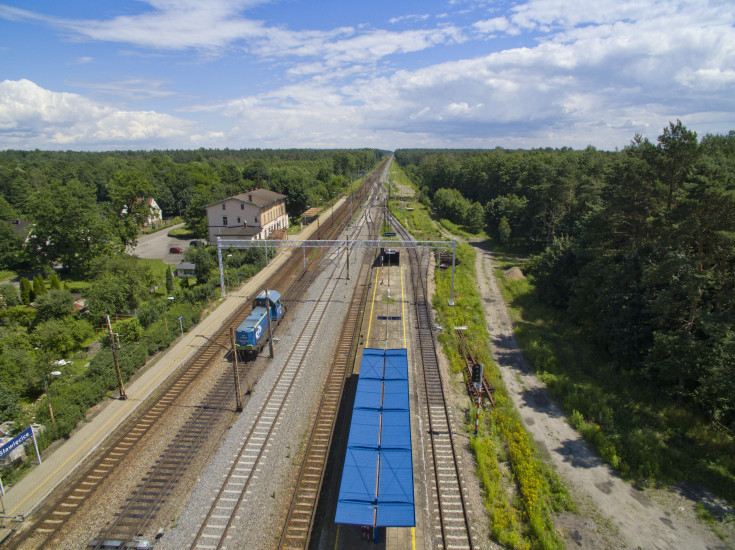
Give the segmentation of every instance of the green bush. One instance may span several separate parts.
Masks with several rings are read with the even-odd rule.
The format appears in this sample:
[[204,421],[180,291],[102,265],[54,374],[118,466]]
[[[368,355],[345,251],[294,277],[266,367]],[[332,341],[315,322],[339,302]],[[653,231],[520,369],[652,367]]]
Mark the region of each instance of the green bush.
[[46,321],[55,318],[60,318],[72,312],[74,304],[74,300],[71,293],[67,290],[52,290],[36,298],[35,306],[38,321]]
[[21,410],[17,398],[2,385],[0,385],[0,422],[15,420],[19,417]]
[[14,285],[8,283],[0,285],[0,308],[10,307],[19,305],[21,303],[18,292]]
[[123,319],[115,322],[112,326],[113,333],[119,334],[120,342],[124,344],[128,343],[137,342],[143,334],[143,329],[140,322],[136,317],[134,317],[127,319]]
[[144,329],[150,326],[150,325],[161,317],[163,310],[163,306],[161,303],[154,301],[143,302],[136,312],[137,317],[139,322]]

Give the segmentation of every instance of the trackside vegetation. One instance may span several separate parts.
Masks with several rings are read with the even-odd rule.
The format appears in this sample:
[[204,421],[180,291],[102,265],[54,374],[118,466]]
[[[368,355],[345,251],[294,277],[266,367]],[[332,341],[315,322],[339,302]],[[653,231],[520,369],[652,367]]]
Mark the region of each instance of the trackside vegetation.
[[[466,428],[470,436],[470,445],[477,461],[477,474],[483,488],[485,504],[490,521],[489,528],[493,539],[507,547],[521,549],[541,548],[546,549],[564,548],[561,539],[552,522],[552,513],[575,508],[563,483],[541,458],[507,394],[499,371],[491,358],[489,343],[475,270],[475,251],[464,243],[457,248],[458,264],[455,277],[455,307],[448,306],[450,291],[450,270],[436,272],[437,287],[433,304],[437,312],[437,320],[444,329],[439,339],[455,374],[463,371],[463,364],[451,326],[466,326],[467,339],[471,344],[473,353],[484,365],[491,384],[495,387],[495,406],[481,413],[481,429],[477,437],[469,419],[474,417],[474,409],[469,411]],[[442,236],[418,196],[400,208],[392,204],[391,211],[419,239],[440,240]],[[396,183],[409,184],[405,175],[395,163],[391,169],[391,177]]]
[[[593,446],[604,460],[626,478],[631,478],[642,484],[692,482],[700,484],[732,502],[735,498],[735,444],[729,433],[695,415],[678,403],[649,386],[640,383],[635,372],[613,369],[612,358],[591,343],[580,328],[541,300],[532,278],[524,280],[509,280],[504,277],[501,266],[496,273],[516,324],[516,336],[527,360],[548,387],[551,395],[564,409],[570,422]],[[506,267],[517,263],[509,260]]]
[[508,265],[521,265],[529,278],[504,282],[504,293],[515,317],[517,335],[525,355],[573,424],[615,470],[642,485],[684,483],[707,489],[731,502],[735,502],[735,213],[735,132],[700,138],[678,121],[665,127],[655,143],[636,135],[622,151],[554,149],[473,151],[407,150],[395,155],[418,185],[422,202],[467,231],[468,207],[478,201],[485,209],[485,230],[495,248],[509,252]]

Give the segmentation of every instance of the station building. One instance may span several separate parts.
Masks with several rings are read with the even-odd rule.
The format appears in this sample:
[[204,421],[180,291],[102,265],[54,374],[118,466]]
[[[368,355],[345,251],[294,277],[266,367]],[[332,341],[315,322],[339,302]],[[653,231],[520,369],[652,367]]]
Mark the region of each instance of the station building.
[[206,205],[209,244],[216,245],[218,237],[224,239],[265,239],[274,231],[289,228],[289,220],[286,211],[286,196],[272,191],[258,188]]

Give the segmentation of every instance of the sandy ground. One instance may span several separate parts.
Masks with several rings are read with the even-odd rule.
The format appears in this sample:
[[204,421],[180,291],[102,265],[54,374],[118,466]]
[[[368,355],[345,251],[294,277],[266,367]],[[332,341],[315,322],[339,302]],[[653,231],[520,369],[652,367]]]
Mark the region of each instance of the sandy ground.
[[618,477],[566,421],[562,412],[548,396],[544,385],[531,371],[523,358],[513,334],[512,324],[494,277],[491,252],[474,243],[477,253],[477,271],[487,324],[493,348],[493,356],[501,370],[505,384],[527,428],[536,441],[538,446],[565,481],[579,507],[580,514],[563,514],[555,519],[556,526],[563,535],[568,548],[725,549],[733,547],[732,529],[727,530],[726,543],[719,539],[708,525],[697,519],[695,509],[698,499],[681,491],[650,490],[640,491]]

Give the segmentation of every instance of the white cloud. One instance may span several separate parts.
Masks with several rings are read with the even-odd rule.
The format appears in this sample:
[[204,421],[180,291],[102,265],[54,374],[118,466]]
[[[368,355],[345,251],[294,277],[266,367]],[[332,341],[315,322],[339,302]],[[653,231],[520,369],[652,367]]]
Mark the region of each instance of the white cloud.
[[[397,32],[381,30],[367,30],[359,32],[352,28],[341,27],[327,32],[305,31],[291,31],[284,29],[269,29],[268,34],[265,38],[252,40],[250,48],[251,52],[263,57],[283,59],[295,63],[287,72],[293,76],[321,73],[324,77],[337,78],[344,76],[343,72],[334,73],[336,68],[348,73],[354,73],[355,64],[373,65],[386,57],[425,50],[441,45],[460,43],[466,40],[461,30],[457,26],[445,25],[436,28],[421,30],[408,30]],[[301,61],[305,59],[316,59],[316,61]]]
[[[149,12],[101,21],[43,21],[87,38],[128,43],[140,47],[176,50],[194,48],[217,55],[223,49],[236,47],[271,63],[276,82],[282,70],[291,84],[239,98],[189,106],[180,110],[209,119],[208,126],[187,134],[187,146],[301,146],[495,146],[594,145],[607,148],[625,145],[636,131],[654,138],[669,120],[698,121],[709,131],[726,131],[735,126],[735,102],[730,93],[735,83],[735,7],[724,0],[527,0],[501,13],[496,3],[463,1],[472,8],[452,24],[393,32],[360,25],[321,30],[294,30],[247,19],[244,14],[252,2],[149,0]],[[51,96],[24,113],[20,107],[4,116],[5,102],[0,103],[0,127],[6,136],[36,133],[49,142],[81,143],[97,136],[115,140],[147,132],[179,138],[186,122],[157,113],[124,111],[70,95],[43,91]],[[170,83],[121,78],[114,82],[87,85],[94,95],[111,94],[130,100],[166,97]],[[463,44],[459,48],[441,50],[442,59],[450,59],[459,50],[466,58],[432,64],[430,56],[419,56],[424,68],[396,70],[405,54]],[[42,18],[26,11],[0,7],[0,17],[20,19]],[[512,37],[511,43],[521,46],[492,51],[509,42],[489,38]],[[458,24],[483,9],[482,15],[462,28]],[[390,20],[407,26],[414,16],[402,16]],[[53,113],[70,117],[64,122],[43,118]]]
[[[399,70],[390,75],[356,78],[353,83],[338,88],[327,80],[304,83],[229,104],[222,112],[236,119],[239,128],[256,128],[255,135],[275,141],[289,146],[311,138],[311,142],[346,143],[356,135],[389,136],[397,142],[383,146],[491,146],[498,145],[531,147],[555,144],[583,147],[589,144],[609,149],[626,145],[637,131],[654,139],[669,121],[680,118],[687,124],[704,123],[708,131],[724,132],[735,126],[734,103],[727,92],[735,81],[735,18],[722,7],[685,3],[663,15],[655,8],[651,19],[646,5],[634,13],[634,3],[607,6],[595,12],[580,1],[576,13],[559,15],[559,2],[534,0],[518,7],[512,23],[499,17],[479,22],[474,29],[484,32],[500,32],[523,26],[553,30],[535,45],[504,50],[473,58],[442,63],[415,70]],[[369,50],[369,40],[364,36],[340,41],[344,57],[353,51]],[[353,40],[361,47],[344,47]]]
[[510,21],[505,17],[496,17],[490,19],[482,20],[474,23],[473,27],[480,32],[490,34],[500,31],[510,31]]
[[105,20],[76,20],[42,15],[26,10],[0,5],[0,17],[13,21],[34,20],[75,33],[79,36],[97,40],[128,43],[143,47],[177,50],[189,48],[215,49],[225,47],[234,41],[265,35],[261,23],[242,17],[241,13],[248,8],[263,2],[258,0],[211,0],[204,2],[193,0],[146,0],[152,9],[136,15],[119,16]]
[[404,21],[422,21],[426,20],[431,16],[428,14],[412,14],[408,15],[394,17],[389,19],[389,23],[394,24]]
[[71,146],[78,148],[108,148],[133,143],[137,146],[147,143],[154,143],[183,136],[188,123],[169,115],[148,111],[124,111],[95,103],[77,94],[53,92],[42,88],[28,80],[10,81],[0,81],[0,148],[57,148]]
[[77,86],[89,89],[94,94],[100,96],[111,96],[121,98],[127,101],[137,101],[151,99],[158,99],[173,96],[176,92],[166,89],[170,82],[164,80],[144,78],[134,78],[132,77],[122,80],[107,82],[82,82],[78,81],[70,82],[71,85]]

